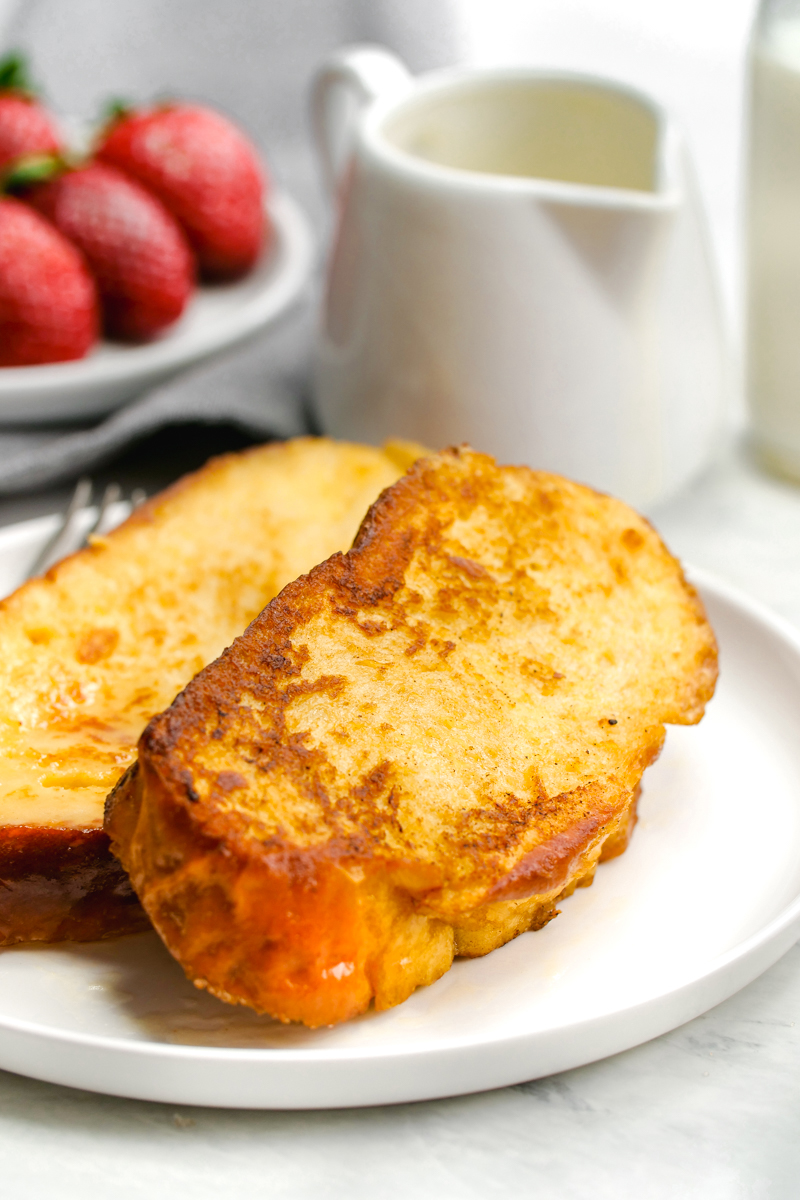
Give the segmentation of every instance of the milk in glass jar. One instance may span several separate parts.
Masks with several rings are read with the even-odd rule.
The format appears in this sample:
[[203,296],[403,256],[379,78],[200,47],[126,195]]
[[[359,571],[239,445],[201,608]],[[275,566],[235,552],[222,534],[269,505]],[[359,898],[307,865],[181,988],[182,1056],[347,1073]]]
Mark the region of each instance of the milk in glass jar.
[[800,481],[800,0],[762,0],[751,41],[750,80],[749,192],[747,206],[748,254],[748,392],[756,446],[765,464]]

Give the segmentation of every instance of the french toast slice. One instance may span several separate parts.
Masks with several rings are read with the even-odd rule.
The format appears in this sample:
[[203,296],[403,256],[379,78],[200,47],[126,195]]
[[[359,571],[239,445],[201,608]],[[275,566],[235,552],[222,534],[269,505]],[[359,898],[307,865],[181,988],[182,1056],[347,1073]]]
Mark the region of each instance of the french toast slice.
[[111,856],[102,824],[106,794],[135,756],[137,739],[149,718],[164,707],[200,668],[215,658],[286,583],[351,541],[369,504],[422,450],[402,442],[380,449],[320,439],[297,439],[219,458],[139,508],[124,525],[53,568],[45,578],[32,580],[0,604],[0,944],[35,940],[94,939],[149,925],[117,860]]
[[700,601],[652,527],[625,504],[553,475],[504,466],[465,447],[419,461],[372,506],[349,553],[335,555],[285,588],[220,658],[197,676],[166,711],[152,720],[140,740],[138,760],[108,799],[105,829],[155,927],[190,979],[222,999],[313,1026],[334,1024],[374,1007],[385,1010],[444,973],[456,955],[481,955],[552,918],[558,896],[591,879],[597,860],[624,850],[642,772],[661,749],[665,723],[699,722],[717,680],[716,644]]

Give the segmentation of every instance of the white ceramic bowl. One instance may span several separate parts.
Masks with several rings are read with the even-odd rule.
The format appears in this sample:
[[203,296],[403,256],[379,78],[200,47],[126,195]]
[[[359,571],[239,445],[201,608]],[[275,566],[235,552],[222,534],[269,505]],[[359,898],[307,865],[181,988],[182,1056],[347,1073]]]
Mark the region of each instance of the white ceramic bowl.
[[8,426],[76,420],[103,415],[173,375],[243,341],[269,326],[298,298],[309,279],[314,257],[313,237],[307,219],[297,204],[285,193],[271,197],[267,208],[276,232],[272,249],[246,278],[231,284],[199,288],[181,320],[159,339],[140,347],[102,341],[84,360],[33,367],[0,368],[0,423]]

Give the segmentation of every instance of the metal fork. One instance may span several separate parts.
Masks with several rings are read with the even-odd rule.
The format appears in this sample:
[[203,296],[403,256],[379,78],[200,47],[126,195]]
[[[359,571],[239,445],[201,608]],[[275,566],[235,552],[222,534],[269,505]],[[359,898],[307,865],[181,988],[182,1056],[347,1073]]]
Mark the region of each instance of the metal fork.
[[[27,579],[42,574],[58,561],[86,545],[92,535],[103,535],[116,525],[111,509],[123,498],[122,488],[116,483],[111,483],[106,486],[96,511],[90,514],[90,521],[87,527],[87,511],[91,505],[93,485],[89,478],[84,477],[79,480],[59,526],[37,556],[27,572]],[[145,491],[139,487],[130,492],[129,503],[132,511],[147,499]]]

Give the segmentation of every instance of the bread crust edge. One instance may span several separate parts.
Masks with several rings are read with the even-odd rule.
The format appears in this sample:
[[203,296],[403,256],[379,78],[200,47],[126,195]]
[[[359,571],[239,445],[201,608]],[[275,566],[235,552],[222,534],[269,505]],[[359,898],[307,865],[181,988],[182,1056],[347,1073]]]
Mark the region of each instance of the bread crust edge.
[[91,941],[150,929],[150,923],[121,864],[110,852],[108,835],[101,829],[81,829],[34,826],[0,826],[0,946],[31,942]]
[[446,973],[455,957],[481,957],[524,932],[542,928],[557,912],[557,902],[593,880],[598,862],[624,852],[635,822],[638,786],[567,839],[543,844],[492,889],[478,907],[447,920],[436,904],[442,881],[429,866],[356,853],[351,846],[328,842],[315,847],[296,847],[273,838],[268,846],[225,823],[205,821],[192,801],[170,784],[150,761],[139,761],[131,766],[107,799],[105,829],[153,924],[170,953],[185,966],[191,982],[227,1002],[245,1005],[284,1022],[301,1022],[312,1028],[339,1023],[365,1013],[373,1001],[376,1011],[388,1009]]

